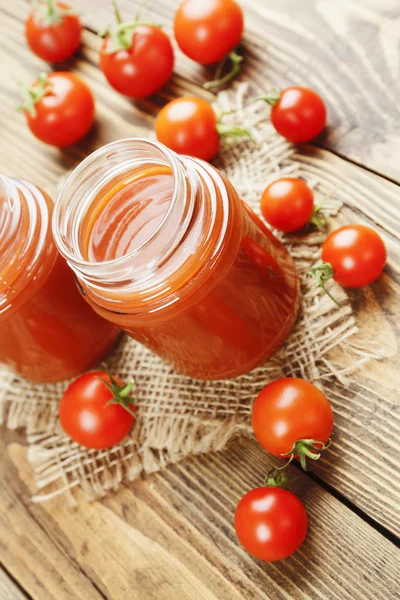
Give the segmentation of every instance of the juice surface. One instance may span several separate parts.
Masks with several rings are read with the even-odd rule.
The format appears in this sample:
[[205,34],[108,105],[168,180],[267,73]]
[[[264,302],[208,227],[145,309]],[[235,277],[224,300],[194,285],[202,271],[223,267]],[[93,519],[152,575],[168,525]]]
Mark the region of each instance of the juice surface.
[[[21,203],[23,213],[12,247],[12,260],[0,261],[0,291],[3,302],[0,307],[0,359],[28,379],[40,382],[52,382],[67,379],[93,366],[111,350],[120,335],[118,327],[99,317],[84,300],[76,285],[74,275],[56,249],[51,237],[50,229],[42,228],[27,236],[30,229],[29,205]],[[47,206],[40,218],[50,222],[52,202],[40,192],[40,197],[45,199]],[[5,240],[6,232],[0,230],[0,247],[5,251],[1,240]],[[0,212],[0,222],[5,209],[5,203],[3,198],[3,208]]]
[[[153,279],[163,280],[170,299],[166,305],[156,309],[150,302],[147,311],[137,303],[140,310],[108,312],[105,307],[93,306],[99,313],[115,322],[130,334],[174,366],[181,373],[200,379],[219,379],[234,376],[248,371],[273,353],[281,344],[290,330],[297,314],[299,294],[297,277],[292,259],[284,247],[262,223],[249,208],[242,207],[233,189],[229,187],[230,192],[234,195],[242,217],[230,223],[229,243],[222,249],[217,261],[200,262],[199,249],[183,240],[167,263],[160,266]],[[117,182],[96,200],[96,209],[91,211],[82,230],[82,247],[86,258],[91,261],[101,261],[119,257],[137,248],[160,227],[171,201],[173,186],[172,175],[163,167],[156,166],[133,174],[126,174],[123,180]],[[120,301],[128,305],[133,299],[120,294]],[[167,266],[174,262],[174,269],[169,271]],[[163,226],[168,227],[168,218]]]
[[139,247],[155,233],[162,222],[170,205],[174,185],[172,173],[169,167],[157,166],[135,173],[123,179],[110,189],[101,199],[90,219],[86,231],[88,236],[85,241],[85,257],[92,262],[100,262],[114,259],[126,255]]

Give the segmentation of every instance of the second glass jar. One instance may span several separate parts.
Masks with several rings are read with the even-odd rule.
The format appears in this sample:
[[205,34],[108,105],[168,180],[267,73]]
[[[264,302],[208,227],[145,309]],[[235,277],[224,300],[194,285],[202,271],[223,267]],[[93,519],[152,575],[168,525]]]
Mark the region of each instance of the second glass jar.
[[149,348],[183,374],[200,379],[230,378],[247,372],[272,355],[286,338],[296,318],[299,302],[299,284],[293,261],[287,250],[239,197],[227,178],[208,163],[192,158],[177,155],[158,142],[141,139],[127,139],[107,145],[86,158],[66,181],[57,200],[53,218],[53,235],[59,250],[75,273],[82,293],[94,310]]
[[83,299],[76,287],[73,274],[55,247],[51,232],[51,219],[53,203],[45,193],[29,182],[0,175],[0,360],[24,377],[36,382],[55,382],[70,378],[93,366],[111,351],[121,333],[118,327],[100,318]]

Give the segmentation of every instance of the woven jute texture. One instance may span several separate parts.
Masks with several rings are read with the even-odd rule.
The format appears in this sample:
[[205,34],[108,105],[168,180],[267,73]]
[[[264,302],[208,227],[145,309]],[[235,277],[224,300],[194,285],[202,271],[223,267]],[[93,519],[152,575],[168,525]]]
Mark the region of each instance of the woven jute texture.
[[[149,474],[191,455],[222,450],[235,435],[250,433],[251,404],[258,391],[270,381],[283,376],[299,376],[314,382],[329,394],[329,385],[337,379],[345,386],[348,373],[370,358],[364,349],[353,344],[351,339],[357,328],[348,297],[340,287],[333,285],[331,289],[340,303],[340,308],[317,288],[306,272],[320,257],[320,248],[326,234],[316,231],[306,234],[281,237],[295,259],[301,281],[302,303],[297,324],[282,348],[271,360],[248,374],[229,381],[208,382],[193,380],[178,374],[142,346],[126,336],[106,363],[111,372],[126,380],[133,374],[137,383],[137,421],[130,436],[119,445],[107,451],[88,451],[69,440],[58,424],[58,402],[68,382],[49,385],[32,384],[16,377],[3,365],[0,372],[0,419],[10,428],[26,427],[29,460],[33,468],[37,487],[36,502],[63,493],[68,502],[75,503],[74,489],[81,488],[87,499],[103,496],[111,490],[116,490],[121,482],[138,478],[143,472]],[[323,212],[328,218],[337,214],[341,207],[340,187],[334,187],[322,168],[296,160],[295,149],[274,133],[269,121],[269,109],[262,103],[246,104],[246,86],[238,85],[233,92],[218,94],[217,110],[238,109],[235,113],[226,116],[227,121],[249,127],[255,140],[223,146],[217,166],[225,172],[241,196],[258,214],[260,196],[268,182],[282,175],[302,176],[314,190],[317,204],[323,201]],[[329,361],[330,353],[336,346],[346,353],[346,367],[339,370]]]

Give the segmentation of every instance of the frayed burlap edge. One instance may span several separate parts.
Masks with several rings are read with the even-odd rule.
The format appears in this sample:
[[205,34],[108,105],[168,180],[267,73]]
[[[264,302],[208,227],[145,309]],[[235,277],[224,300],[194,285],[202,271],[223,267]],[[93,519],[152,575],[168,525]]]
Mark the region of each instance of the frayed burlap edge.
[[[110,490],[116,490],[121,482],[134,480],[143,473],[152,473],[192,455],[222,450],[234,436],[251,432],[249,426],[252,402],[258,391],[270,381],[283,376],[301,376],[330,392],[328,386],[336,380],[346,387],[348,375],[372,358],[380,358],[379,347],[372,351],[373,343],[369,340],[365,348],[352,342],[351,338],[358,330],[349,299],[343,289],[334,285],[332,290],[340,303],[339,308],[316,287],[306,271],[319,260],[321,244],[327,234],[315,231],[306,235],[282,237],[294,257],[301,281],[302,301],[299,318],[294,329],[282,348],[270,361],[246,375],[229,381],[207,382],[191,380],[176,373],[146,349],[130,339],[124,338],[107,363],[109,370],[125,379],[134,373],[138,386],[138,418],[132,433],[120,444],[109,450],[93,451],[80,447],[65,436],[58,423],[58,401],[69,382],[50,385],[38,385],[21,380],[3,366],[0,370],[0,421],[12,429],[26,427],[28,446],[28,458],[33,468],[38,492],[32,499],[39,502],[63,493],[70,504],[75,503],[74,488],[81,488],[87,500],[103,496]],[[246,85],[238,85],[233,92],[223,92],[218,97],[217,110],[238,110],[230,119],[249,128],[257,143],[247,141],[223,148],[218,166],[225,172],[242,197],[258,212],[261,193],[269,181],[283,175],[303,176],[314,190],[317,203],[323,201],[323,212],[328,217],[335,217],[341,208],[341,189],[326,178],[320,165],[301,162],[290,145],[274,133],[269,121],[267,107],[262,104],[245,105]],[[346,355],[346,367],[338,368],[329,360],[329,353],[339,347]]]

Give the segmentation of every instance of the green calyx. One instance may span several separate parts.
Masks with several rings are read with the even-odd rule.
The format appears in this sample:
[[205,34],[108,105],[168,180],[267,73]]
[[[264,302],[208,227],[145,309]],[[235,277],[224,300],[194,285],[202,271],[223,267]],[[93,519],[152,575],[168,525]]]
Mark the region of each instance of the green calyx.
[[319,206],[314,207],[313,213],[309,221],[309,223],[315,226],[316,228],[321,230],[325,228],[327,224],[327,220],[325,216],[321,211],[322,207],[322,205],[317,205]]
[[280,90],[276,88],[272,88],[268,94],[256,97],[254,100],[254,102],[262,100],[263,101],[267,102],[269,105],[274,106],[279,102],[281,94]]
[[331,264],[326,262],[322,262],[310,268],[309,274],[313,276],[316,280],[318,288],[319,287],[326,293],[337,306],[340,306],[339,302],[336,299],[329,291],[326,287],[326,283],[333,278],[334,274],[333,268]]
[[218,115],[216,125],[216,129],[220,137],[228,144],[232,141],[240,139],[250,139],[253,143],[257,143],[248,129],[240,126],[224,123],[222,122],[224,117],[235,113],[239,110],[237,109],[233,109],[224,111],[223,111]]
[[108,373],[110,379],[110,383],[105,380],[101,378],[100,379],[107,387],[112,394],[112,398],[108,401],[106,405],[117,404],[123,408],[133,417],[135,417],[135,413],[131,410],[130,405],[136,401],[136,398],[130,396],[130,394],[135,385],[135,381],[133,377],[128,383],[129,384],[120,385],[110,373]]
[[273,487],[286,488],[288,481],[288,477],[283,470],[286,466],[279,468],[274,468],[269,472],[265,478],[265,483],[267,487]]
[[282,457],[288,459],[282,467],[276,467],[270,470],[265,478],[265,483],[267,487],[286,488],[288,483],[288,477],[285,471],[294,458],[298,458],[303,469],[303,470],[307,471],[307,458],[315,461],[320,458],[322,452],[329,448],[331,442],[330,438],[326,444],[320,441],[312,439],[300,439],[294,443],[290,451],[282,455]]
[[321,457],[321,453],[327,449],[331,443],[331,439],[325,444],[317,440],[311,439],[302,439],[295,442],[292,448],[289,452],[282,455],[285,458],[289,459],[287,464],[289,464],[293,459],[298,457],[302,468],[306,471],[307,470],[307,458],[313,460],[317,460]]
[[60,7],[55,0],[47,0],[44,2],[40,2],[40,0],[33,0],[32,5],[34,13],[37,17],[47,25],[53,25],[62,21],[63,17],[68,15],[70,16],[78,14],[71,10],[73,9]]
[[255,142],[254,138],[252,136],[250,131],[244,127],[217,122],[216,127],[218,134],[225,140],[231,140],[248,138]]
[[140,22],[140,12],[139,10],[132,22],[124,22],[117,4],[115,0],[113,0],[113,4],[114,12],[117,24],[114,26],[108,26],[98,34],[101,37],[107,37],[112,41],[111,45],[105,52],[109,54],[112,54],[120,50],[127,50],[132,47],[134,30],[139,26],[147,26],[161,28],[160,24],[149,22]]
[[20,89],[24,100],[23,104],[17,106],[17,110],[28,112],[32,118],[36,118],[36,104],[42,100],[42,98],[52,92],[52,84],[48,80],[48,76],[46,73],[42,72],[39,76],[37,81],[30,88],[22,83],[17,83]]
[[[204,89],[211,89],[219,87],[225,84],[234,78],[240,72],[241,68],[241,64],[244,58],[238,54],[234,51],[232,51],[220,61],[217,67],[214,78],[213,80],[204,84]],[[228,59],[232,64],[231,69],[225,76],[221,76],[225,65]]]

